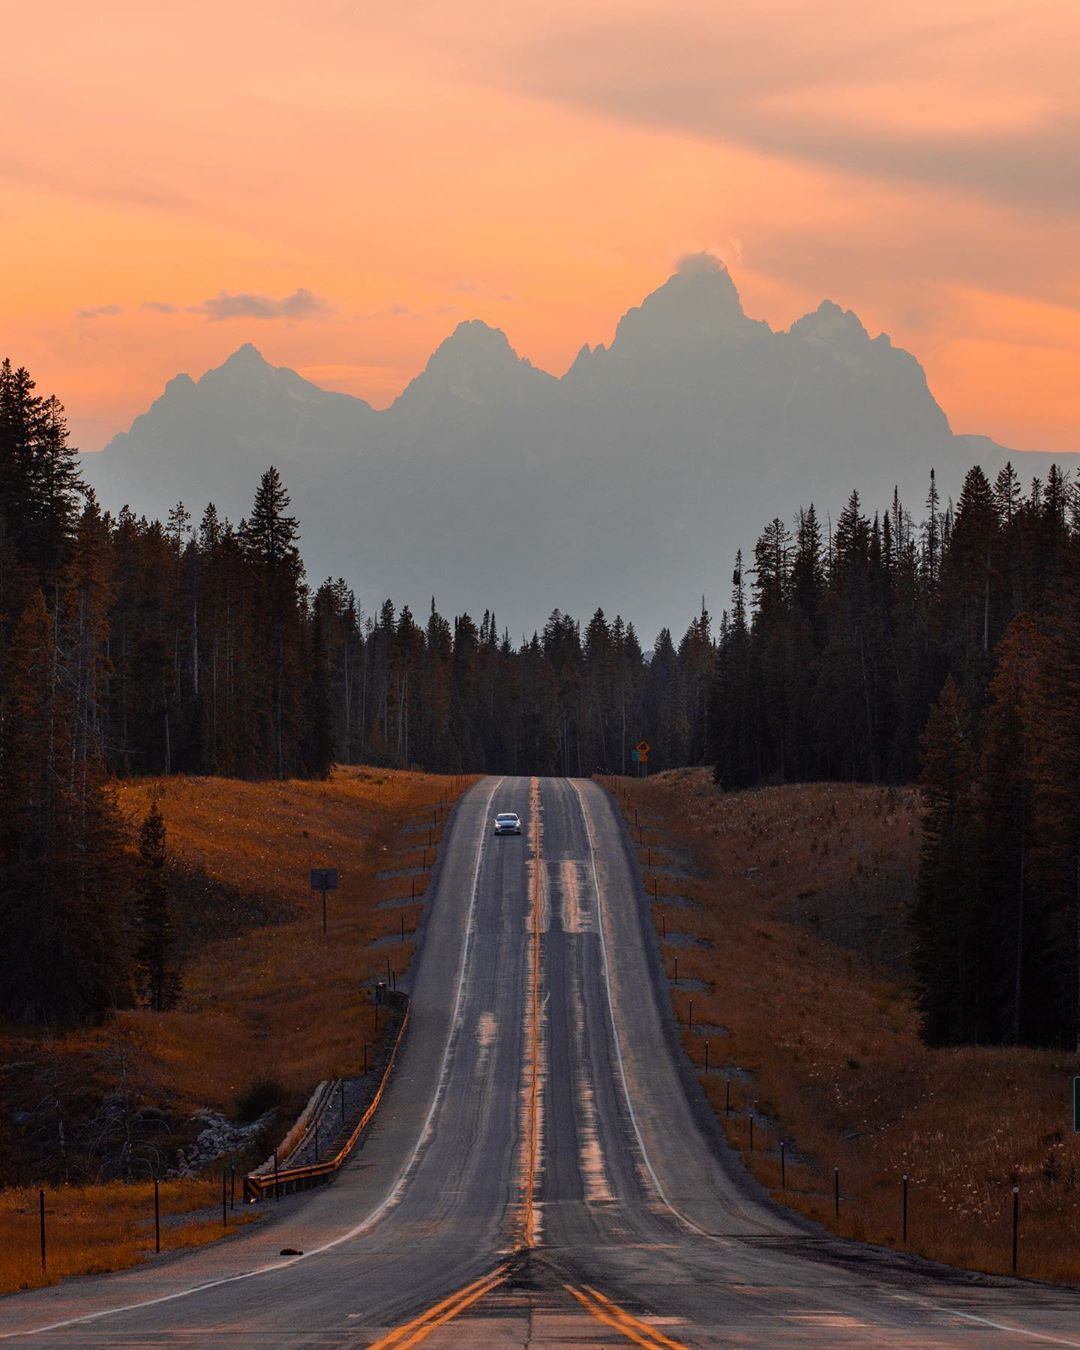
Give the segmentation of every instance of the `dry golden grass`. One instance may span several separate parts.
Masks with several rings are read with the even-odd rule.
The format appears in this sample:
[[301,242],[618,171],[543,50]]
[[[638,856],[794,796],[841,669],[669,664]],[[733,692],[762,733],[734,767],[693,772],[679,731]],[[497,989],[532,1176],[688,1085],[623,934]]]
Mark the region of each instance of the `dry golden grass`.
[[[68,1275],[102,1273],[139,1264],[155,1251],[153,1183],[127,1185],[109,1184],[53,1188],[46,1192],[46,1270],[40,1262],[39,1191],[34,1188],[10,1188],[0,1191],[0,1220],[6,1238],[0,1246],[0,1290],[7,1292],[44,1286]],[[228,1214],[228,1225],[222,1225],[220,1180],[162,1182],[160,1187],[161,1245],[162,1252],[214,1242],[252,1221],[257,1216],[239,1206]]]
[[[125,1011],[110,1025],[46,1039],[0,1028],[0,1055],[12,1062],[31,1059],[63,1065],[69,1077],[97,1083],[107,1082],[106,1060],[120,1042],[126,1050],[130,1075],[142,1096],[182,1115],[206,1106],[234,1116],[238,1100],[258,1078],[276,1079],[287,1094],[279,1134],[320,1079],[359,1072],[366,1044],[377,1047],[386,1022],[376,1034],[368,980],[392,970],[402,973],[408,964],[428,873],[379,879],[377,873],[431,865],[446,813],[436,807],[472,781],[396,771],[340,768],[328,782],[249,783],[203,778],[124,781],[118,788],[121,807],[136,823],[156,796],[165,819],[170,855],[184,868],[223,884],[227,913],[198,912],[207,937],[195,943],[185,963],[181,1004],[171,1012]],[[141,1259],[146,1237],[138,1225],[153,1214],[148,1185],[50,1188],[50,1276],[118,1268]],[[37,1190],[9,1189],[0,1194],[0,1292],[41,1281],[37,1248]],[[328,935],[321,933],[321,903],[307,891],[310,866],[337,866],[341,888],[329,896]],[[218,1183],[186,1182],[162,1189],[180,1213],[213,1201]],[[220,1224],[197,1217],[183,1229],[169,1229],[168,1245],[193,1244],[220,1235]],[[414,885],[418,903],[384,910],[378,902],[408,894]],[[379,938],[392,939],[372,952],[368,944]],[[108,1226],[87,1222],[108,1213]]]
[[[701,1075],[707,1095],[751,1170],[779,1194],[779,1138],[787,1143],[787,1202],[847,1235],[891,1246],[901,1241],[901,1174],[909,1173],[909,1249],[953,1264],[999,1272],[1011,1267],[1011,1186],[1020,1185],[1020,1271],[1026,1275],[1080,1281],[1080,1140],[1071,1129],[1071,1079],[1078,1066],[1074,1055],[1017,1048],[928,1049],[919,1041],[916,1009],[905,975],[904,912],[913,892],[919,835],[915,793],[837,784],[780,787],[722,796],[705,770],[666,773],[645,781],[617,780],[629,797],[628,821],[642,824],[642,863],[648,863],[648,844],[688,849],[696,877],[657,876],[657,928],[705,940],[711,947],[663,946],[668,972],[706,983],[705,990],[673,989],[679,1021],[713,1025],[729,1034],[708,1033],[711,1073]],[[703,1071],[706,1035],[683,1030],[683,1044]],[[840,1168],[841,1214],[837,1222],[833,1207],[833,1167]],[[691,897],[699,908],[665,903],[665,896]],[[754,1153],[747,1153],[750,1112],[754,1115]],[[724,1115],[728,1078],[733,1113]]]

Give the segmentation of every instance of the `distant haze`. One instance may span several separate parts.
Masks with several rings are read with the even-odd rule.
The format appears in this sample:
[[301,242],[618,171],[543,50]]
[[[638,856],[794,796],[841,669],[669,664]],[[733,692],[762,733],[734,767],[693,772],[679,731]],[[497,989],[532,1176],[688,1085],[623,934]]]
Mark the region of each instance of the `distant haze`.
[[[728,270],[710,255],[696,255],[620,321],[610,347],[584,348],[560,380],[517,356],[503,333],[478,321],[461,323],[389,409],[380,413],[358,398],[322,390],[290,370],[270,366],[250,344],[197,381],[179,374],[148,411],[98,455],[84,456],[84,471],[107,507],[163,516],[180,499],[197,518],[208,499],[235,521],[248,511],[259,474],[271,461],[281,469],[301,525],[310,581],[343,575],[369,613],[387,596],[423,616],[433,596],[444,613],[493,611],[515,640],[541,625],[555,606],[584,619],[597,607],[634,621],[647,644],[662,625],[680,632],[705,599],[715,614],[727,605],[735,549],[750,551],[762,526],[775,514],[789,521],[812,499],[824,519],[857,487],[869,511],[887,506],[896,484],[917,522],[921,520],[931,467],[936,467],[944,501],[976,458],[993,475],[1007,453],[987,439],[953,435],[916,359],[882,335],[871,338],[856,315],[828,301],[781,333],[746,315]],[[1022,457],[1021,474],[1046,471],[1044,456]]]

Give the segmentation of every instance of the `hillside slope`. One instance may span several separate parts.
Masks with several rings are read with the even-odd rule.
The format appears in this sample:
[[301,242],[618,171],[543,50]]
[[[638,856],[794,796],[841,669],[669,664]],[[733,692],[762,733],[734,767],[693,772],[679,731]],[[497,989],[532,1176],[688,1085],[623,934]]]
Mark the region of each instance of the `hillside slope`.
[[[61,1032],[0,1026],[0,1053],[7,1060],[0,1131],[0,1181],[31,1177],[81,1180],[117,1174],[108,1144],[96,1148],[87,1122],[115,1089],[121,1062],[128,1089],[156,1114],[133,1173],[145,1174],[152,1158],[167,1169],[154,1136],[164,1121],[180,1139],[187,1116],[203,1107],[234,1116],[255,1083],[270,1081],[286,1115],[323,1078],[350,1071],[363,1057],[364,1041],[374,1042],[368,985],[390,965],[399,972],[407,968],[431,860],[426,826],[408,831],[409,818],[428,823],[437,842],[452,780],[429,775],[349,768],[336,771],[329,782],[256,783],[188,777],[124,781],[117,786],[121,808],[135,827],[156,798],[166,823],[173,925],[182,972],[181,1000],[173,1011],[128,1010],[105,1026]],[[341,887],[329,897],[328,936],[321,932],[321,908],[307,889],[311,866],[337,866]],[[404,897],[405,905],[380,909],[381,902]]]
[[[1012,1186],[1019,1185],[1022,1210],[1020,1273],[1061,1280],[1080,1281],[1080,1253],[1067,1238],[1080,1221],[1080,1139],[1071,1130],[1072,1055],[1013,1047],[928,1049],[921,1043],[907,964],[906,911],[913,895],[920,835],[915,792],[830,782],[721,795],[706,770],[683,770],[645,780],[611,780],[624,797],[650,891],[659,891],[653,910],[685,1048],[698,1069],[707,1096],[750,1169],[782,1199],[848,1236],[889,1245],[901,1242],[901,1177],[909,1174],[909,1247],[922,1255],[978,1270],[1009,1271]],[[833,1168],[839,1168],[840,1218],[835,1217]],[[780,1140],[786,1149],[786,1189],[780,1190]]]

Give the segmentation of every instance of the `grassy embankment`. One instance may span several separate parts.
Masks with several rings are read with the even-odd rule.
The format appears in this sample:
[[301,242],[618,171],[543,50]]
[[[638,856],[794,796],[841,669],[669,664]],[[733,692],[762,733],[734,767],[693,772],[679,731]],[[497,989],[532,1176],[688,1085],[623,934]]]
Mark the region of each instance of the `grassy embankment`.
[[[1020,1186],[1020,1273],[1055,1280],[1080,1281],[1080,1139],[1071,1131],[1071,1080],[1078,1067],[1075,1055],[1013,1047],[926,1048],[920,1041],[909,975],[906,915],[914,890],[919,838],[916,792],[834,784],[780,787],[729,795],[717,793],[706,770],[665,773],[645,781],[616,780],[632,830],[639,824],[648,891],[659,891],[653,910],[668,974],[680,976],[672,994],[685,1048],[698,1067],[707,1096],[750,1170],[782,1200],[844,1235],[886,1245],[901,1245],[901,1174],[909,1181],[909,1250],[959,1266],[1006,1273],[1011,1265],[1012,1186]],[[686,849],[690,876],[659,849]],[[780,1194],[780,1138],[787,1150],[787,1189]],[[840,1168],[840,1219],[833,1213],[834,1166]],[[709,1041],[710,1073],[704,1074],[705,1042]],[[747,1152],[751,1112],[755,1151]],[[729,1081],[732,1111],[724,1113]]]
[[[7,1076],[0,1144],[8,1182],[54,1160],[56,1140],[29,1141],[12,1121],[17,1112],[31,1112],[46,1090],[78,1114],[117,1089],[117,1063],[123,1064],[123,1090],[179,1119],[205,1106],[235,1118],[247,1098],[279,1103],[273,1134],[282,1134],[314,1085],[322,1079],[359,1072],[365,1042],[376,1049],[369,980],[408,967],[428,874],[377,879],[376,873],[431,866],[426,821],[437,845],[445,815],[436,805],[468,781],[384,770],[341,769],[327,782],[248,783],[204,778],[129,781],[118,785],[121,806],[137,825],[155,795],[164,814],[177,888],[175,923],[184,958],[182,998],[171,1012],[125,1011],[107,1026],[47,1036],[0,1026],[0,1058],[18,1071]],[[0,1292],[31,1287],[71,1274],[116,1269],[144,1260],[153,1249],[152,1182],[47,1186],[48,1273],[39,1268],[37,1186],[11,1186],[0,1191]],[[162,1185],[163,1247],[193,1246],[222,1235],[218,1176]],[[328,937],[322,937],[320,904],[308,892],[308,868],[323,865],[339,868],[340,889],[329,896]],[[380,902],[408,895],[414,885],[418,902],[381,910]],[[254,1145],[259,1152],[274,1146],[271,1136]]]

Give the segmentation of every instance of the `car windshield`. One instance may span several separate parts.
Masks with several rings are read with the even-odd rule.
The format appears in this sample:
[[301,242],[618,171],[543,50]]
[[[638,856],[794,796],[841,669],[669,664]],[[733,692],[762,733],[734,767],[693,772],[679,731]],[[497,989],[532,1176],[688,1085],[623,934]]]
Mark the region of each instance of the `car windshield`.
[[502,821],[512,821],[517,819],[516,815],[512,813],[501,813],[495,818]]

